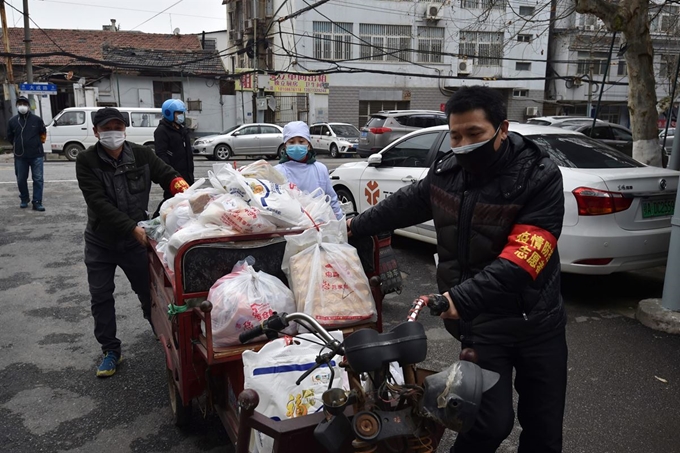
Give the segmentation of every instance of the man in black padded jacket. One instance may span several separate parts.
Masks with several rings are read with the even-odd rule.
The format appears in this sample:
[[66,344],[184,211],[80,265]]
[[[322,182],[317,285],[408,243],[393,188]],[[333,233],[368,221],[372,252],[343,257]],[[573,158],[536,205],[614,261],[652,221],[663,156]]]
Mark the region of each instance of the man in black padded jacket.
[[564,212],[562,177],[559,168],[535,143],[515,133],[509,133],[505,102],[499,93],[487,87],[473,86],[460,88],[446,104],[452,150],[433,164],[425,178],[396,192],[374,207],[347,222],[352,235],[366,235],[434,220],[439,260],[437,278],[439,290],[449,301],[449,310],[441,315],[446,329],[466,347],[473,347],[478,354],[480,367],[500,373],[500,382],[484,394],[477,421],[470,432],[459,434],[451,451],[457,453],[493,453],[510,433],[514,424],[512,384],[513,368],[516,374],[514,385],[519,395],[517,414],[521,427],[519,453],[549,453],[562,451],[562,429],[567,377],[566,315],[560,291],[560,263],[557,248]]

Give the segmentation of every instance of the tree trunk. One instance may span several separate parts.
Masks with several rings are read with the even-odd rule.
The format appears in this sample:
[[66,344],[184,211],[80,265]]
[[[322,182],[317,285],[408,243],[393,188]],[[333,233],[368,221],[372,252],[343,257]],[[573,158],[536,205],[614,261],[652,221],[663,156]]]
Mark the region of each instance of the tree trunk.
[[633,158],[645,164],[662,167],[662,151],[658,144],[658,130],[657,126],[658,114],[656,107],[657,101],[653,62],[653,48],[649,28],[649,5],[648,0],[634,0],[630,4],[632,16],[624,30],[624,36],[628,45],[625,55],[628,71],[628,106],[633,136]]

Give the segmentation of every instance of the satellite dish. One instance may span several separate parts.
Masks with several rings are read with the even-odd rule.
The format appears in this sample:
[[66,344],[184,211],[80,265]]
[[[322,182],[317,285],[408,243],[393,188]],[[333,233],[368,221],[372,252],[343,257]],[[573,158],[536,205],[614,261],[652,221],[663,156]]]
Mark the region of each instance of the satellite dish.
[[179,28],[175,28],[173,31],[174,36],[175,35],[179,35],[180,34],[180,30]]

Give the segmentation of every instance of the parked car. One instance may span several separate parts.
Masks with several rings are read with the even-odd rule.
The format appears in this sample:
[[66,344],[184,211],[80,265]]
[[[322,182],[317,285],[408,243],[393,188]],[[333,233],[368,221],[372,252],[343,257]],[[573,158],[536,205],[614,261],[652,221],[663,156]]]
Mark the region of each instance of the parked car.
[[[603,143],[571,130],[551,127],[511,123],[509,129],[533,140],[550,154],[562,171],[565,202],[565,211],[562,234],[559,240],[561,265],[563,272],[587,274],[605,274],[657,266],[666,263],[671,229],[671,220],[680,172],[644,165]],[[341,202],[351,204],[356,211],[363,212],[407,184],[415,183],[426,175],[430,166],[451,148],[447,125],[419,130],[401,138],[365,161],[343,164],[332,172],[331,180]],[[398,234],[434,244],[436,240],[434,224],[431,221],[396,231]]]
[[403,136],[417,129],[448,124],[444,113],[439,111],[417,110],[394,110],[392,111],[382,111],[372,114],[365,126],[361,130],[361,134],[359,139],[358,154],[362,157],[366,157],[381,150],[386,146],[398,138]]
[[360,132],[354,125],[346,123],[318,123],[310,126],[310,132],[313,148],[318,151],[329,152],[332,157],[336,158],[343,154],[356,154]]
[[[76,107],[63,109],[47,126],[47,136],[45,146],[47,152],[63,154],[68,160],[75,161],[78,153],[97,143],[98,139],[93,135],[93,119],[95,114],[101,107]],[[133,108],[119,107],[118,109],[127,121],[126,136],[129,141],[154,148],[154,131],[162,117],[161,108]]]
[[632,157],[632,149],[633,143],[632,132],[628,129],[620,125],[602,121],[597,121],[594,130],[592,126],[592,119],[585,121],[565,122],[557,124],[557,127],[568,129],[580,132],[592,138],[607,144],[627,155]]
[[225,161],[234,156],[249,156],[264,155],[276,160],[284,153],[283,130],[279,125],[260,123],[251,123],[232,127],[221,134],[201,137],[196,140],[193,145],[195,155],[205,156],[210,160]]
[[[668,133],[666,137],[665,147],[664,149],[666,156],[670,156],[672,149],[674,137],[675,128],[668,128]],[[665,134],[665,129],[660,129],[659,134],[659,146],[664,147],[663,141]]]
[[561,123],[578,121],[577,122],[589,121],[592,122],[592,118],[584,116],[568,116],[565,115],[561,116],[551,116],[537,117],[531,118],[527,120],[527,124],[540,125],[553,126],[557,126],[561,124]]

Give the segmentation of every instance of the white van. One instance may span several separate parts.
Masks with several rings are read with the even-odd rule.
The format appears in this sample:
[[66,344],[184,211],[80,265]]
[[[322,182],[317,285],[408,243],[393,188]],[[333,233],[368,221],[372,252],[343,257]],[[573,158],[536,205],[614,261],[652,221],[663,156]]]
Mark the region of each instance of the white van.
[[[93,118],[95,114],[101,107],[73,107],[65,109],[58,114],[47,127],[47,142],[52,153],[64,154],[68,160],[74,161],[78,153],[95,144],[97,140],[93,133]],[[116,107],[126,117],[128,124],[126,131],[127,141],[153,147],[154,137],[154,132],[162,117],[161,108],[138,108]]]

